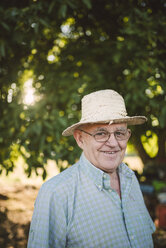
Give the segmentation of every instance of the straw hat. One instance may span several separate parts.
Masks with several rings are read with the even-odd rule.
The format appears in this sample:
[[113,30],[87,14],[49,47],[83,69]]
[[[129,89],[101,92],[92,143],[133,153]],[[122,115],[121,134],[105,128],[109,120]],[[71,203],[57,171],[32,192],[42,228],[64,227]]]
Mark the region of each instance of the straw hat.
[[82,115],[81,119],[78,123],[74,124],[63,131],[62,135],[65,136],[69,136],[73,134],[73,131],[83,124],[104,123],[110,123],[108,124],[117,123],[126,123],[130,125],[133,125],[142,124],[148,120],[145,116],[132,116],[134,117],[127,116],[127,114],[124,100],[122,96],[114,90],[106,89],[107,90],[102,90],[94,92],[84,96],[82,99]]

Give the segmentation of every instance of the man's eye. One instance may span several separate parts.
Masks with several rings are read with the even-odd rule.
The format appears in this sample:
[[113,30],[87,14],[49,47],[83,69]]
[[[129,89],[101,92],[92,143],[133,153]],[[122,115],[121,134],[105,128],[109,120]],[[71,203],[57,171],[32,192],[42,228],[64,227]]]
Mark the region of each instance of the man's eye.
[[104,136],[108,134],[105,132],[98,132],[94,135],[97,136]]
[[120,132],[119,131],[115,132],[115,135],[118,136],[124,136],[126,134],[124,132]]

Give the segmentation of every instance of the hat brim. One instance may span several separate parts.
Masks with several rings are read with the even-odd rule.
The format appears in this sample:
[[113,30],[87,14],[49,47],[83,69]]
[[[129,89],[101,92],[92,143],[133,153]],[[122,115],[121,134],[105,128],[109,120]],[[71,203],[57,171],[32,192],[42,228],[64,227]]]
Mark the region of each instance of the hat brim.
[[87,124],[93,124],[102,123],[100,124],[107,123],[115,124],[122,123],[127,123],[129,125],[139,125],[145,123],[147,120],[148,119],[144,116],[134,116],[132,117],[126,117],[117,119],[101,121],[94,121],[96,122],[90,121],[84,121],[86,122],[81,121],[72,125],[64,130],[62,134],[64,136],[69,136],[73,135],[74,130],[78,128],[79,126]]

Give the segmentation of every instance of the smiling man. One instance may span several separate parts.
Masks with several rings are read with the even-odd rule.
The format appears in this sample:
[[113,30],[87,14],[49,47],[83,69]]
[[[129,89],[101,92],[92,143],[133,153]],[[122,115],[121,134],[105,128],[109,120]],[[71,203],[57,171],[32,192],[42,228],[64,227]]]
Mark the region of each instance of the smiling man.
[[120,124],[114,124],[110,125],[106,124],[99,124],[87,125],[81,129],[76,129],[74,132],[74,137],[78,145],[84,152],[85,157],[96,167],[109,174],[111,180],[110,181],[111,187],[116,190],[120,197],[121,196],[120,189],[120,182],[119,177],[117,171],[118,166],[121,164],[124,157],[127,145],[127,142],[129,138],[131,133],[129,129],[127,129],[127,124],[122,123]]
[[131,170],[122,162],[124,157],[127,145],[131,132],[127,125],[133,125],[142,124],[146,121],[146,117],[142,116],[137,116],[129,117],[127,114],[124,101],[121,95],[112,90],[101,90],[82,97],[82,117],[80,121],[64,130],[63,135],[66,136],[73,135],[78,145],[83,152],[78,162],[63,172],[44,183],[40,190],[36,201],[29,235],[28,248],[96,248],[149,248],[153,247],[152,234],[155,228],[147,210],[140,189],[139,184],[133,171]]

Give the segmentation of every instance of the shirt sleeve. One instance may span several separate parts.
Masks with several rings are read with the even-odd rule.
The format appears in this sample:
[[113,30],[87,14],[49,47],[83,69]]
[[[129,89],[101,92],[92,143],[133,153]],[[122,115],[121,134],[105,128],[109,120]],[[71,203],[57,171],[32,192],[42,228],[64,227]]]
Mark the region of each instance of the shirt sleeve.
[[43,185],[39,192],[38,196],[36,200],[30,228],[28,243],[28,248],[62,248],[66,247],[66,232],[67,226],[65,206],[63,199],[60,198],[55,191],[51,191],[49,187],[49,185]]

